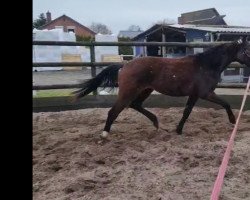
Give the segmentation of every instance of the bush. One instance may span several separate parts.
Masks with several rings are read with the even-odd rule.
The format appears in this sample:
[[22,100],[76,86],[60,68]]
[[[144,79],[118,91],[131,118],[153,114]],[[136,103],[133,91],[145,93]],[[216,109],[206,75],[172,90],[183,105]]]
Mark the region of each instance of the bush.
[[84,36],[76,35],[76,41],[79,42],[89,42],[94,41],[94,38],[90,36]]
[[[119,54],[122,55],[133,55],[133,48],[130,46],[119,46],[118,51],[119,49]],[[130,42],[133,41],[129,38],[118,38],[118,41],[121,42]],[[126,58],[127,57],[123,58],[126,59]]]

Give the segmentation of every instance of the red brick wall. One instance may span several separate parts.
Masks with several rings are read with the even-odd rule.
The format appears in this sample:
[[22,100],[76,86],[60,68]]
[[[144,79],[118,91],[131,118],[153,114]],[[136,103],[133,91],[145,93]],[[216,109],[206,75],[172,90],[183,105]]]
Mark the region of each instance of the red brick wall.
[[60,18],[58,20],[52,21],[53,22],[49,24],[42,28],[44,29],[48,29],[48,30],[56,28],[54,27],[57,26],[62,26],[64,27],[64,31],[67,32],[67,26],[75,26],[75,31],[76,35],[83,36],[89,36],[94,37],[94,34],[73,21],[67,18],[67,17],[64,17]]

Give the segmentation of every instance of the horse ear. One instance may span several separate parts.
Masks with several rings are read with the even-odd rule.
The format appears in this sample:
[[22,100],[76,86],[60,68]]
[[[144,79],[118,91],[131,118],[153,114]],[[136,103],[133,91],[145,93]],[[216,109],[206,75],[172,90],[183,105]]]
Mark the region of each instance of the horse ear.
[[246,43],[248,39],[248,36],[247,35],[242,37],[244,38],[242,39],[244,44],[245,43]]
[[243,42],[243,37],[241,37],[237,40],[237,44],[242,44]]
[[248,42],[249,36],[241,36],[242,42],[245,44]]

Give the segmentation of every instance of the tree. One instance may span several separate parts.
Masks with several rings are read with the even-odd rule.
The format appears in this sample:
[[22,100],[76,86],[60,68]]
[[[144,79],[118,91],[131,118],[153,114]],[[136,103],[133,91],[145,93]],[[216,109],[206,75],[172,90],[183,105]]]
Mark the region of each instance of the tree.
[[[130,46],[120,46],[118,47],[119,55],[133,55],[133,48]],[[118,41],[121,42],[131,42],[131,39],[129,38],[118,38]],[[132,57],[124,57],[124,60],[128,60],[132,59]]]
[[94,38],[90,36],[84,36],[76,35],[76,41],[79,42],[87,42],[94,41]]
[[128,29],[130,31],[142,31],[141,28],[137,25],[130,25]]
[[45,25],[47,21],[45,17],[44,13],[41,13],[38,18],[39,19],[34,20],[33,24],[33,28],[38,28],[43,25]]
[[112,34],[112,31],[105,25],[101,23],[92,23],[90,27],[90,29],[97,33],[106,34]]
[[167,18],[165,18],[165,19],[157,21],[156,23],[158,24],[162,24],[167,25],[174,24],[177,22],[175,20]]
[[[119,46],[118,48],[120,56],[121,55],[133,55],[133,48],[130,46]],[[142,31],[140,27],[137,25],[130,25],[128,29],[128,31]],[[119,40],[117,41],[122,42],[131,42],[132,40],[130,38],[122,37],[117,39]],[[124,60],[129,60],[133,58],[134,57],[124,57]]]

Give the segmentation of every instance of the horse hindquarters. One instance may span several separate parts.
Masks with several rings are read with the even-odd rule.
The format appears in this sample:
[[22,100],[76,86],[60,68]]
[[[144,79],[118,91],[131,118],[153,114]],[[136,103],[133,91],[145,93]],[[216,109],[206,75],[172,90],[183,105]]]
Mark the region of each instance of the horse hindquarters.
[[153,124],[156,128],[157,130],[159,127],[159,125],[157,117],[152,113],[144,108],[142,106],[143,101],[144,101],[149,97],[153,90],[148,88],[149,89],[146,89],[140,93],[136,99],[130,104],[130,107],[134,109],[139,112],[145,116],[150,120],[154,123]]

